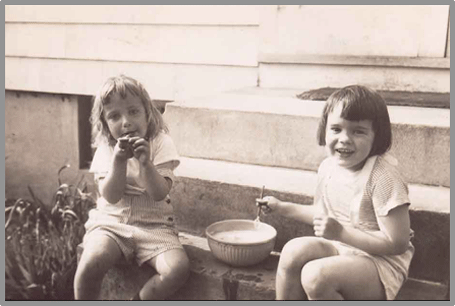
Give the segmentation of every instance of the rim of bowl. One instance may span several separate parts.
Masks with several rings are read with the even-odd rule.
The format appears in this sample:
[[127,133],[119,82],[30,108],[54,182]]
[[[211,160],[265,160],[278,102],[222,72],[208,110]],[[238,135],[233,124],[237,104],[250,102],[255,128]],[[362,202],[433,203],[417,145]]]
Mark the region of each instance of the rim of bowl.
[[218,221],[213,223],[206,228],[205,232],[207,237],[216,242],[229,245],[247,246],[262,245],[270,242],[275,239],[276,239],[277,233],[276,229],[272,226],[266,223],[262,222],[260,222],[262,225],[266,227],[271,229],[274,233],[273,237],[270,238],[266,240],[259,242],[228,242],[218,239],[209,233],[209,229],[214,226],[219,224],[224,223],[235,221],[238,221],[247,223],[251,223],[255,222],[254,220],[242,219],[228,219],[226,220]]

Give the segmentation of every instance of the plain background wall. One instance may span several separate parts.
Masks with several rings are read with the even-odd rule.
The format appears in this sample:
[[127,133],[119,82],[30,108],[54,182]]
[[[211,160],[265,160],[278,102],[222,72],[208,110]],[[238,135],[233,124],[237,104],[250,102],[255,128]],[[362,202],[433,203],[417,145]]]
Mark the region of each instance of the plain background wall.
[[[335,6],[291,5],[239,6],[5,6],[5,51],[6,89],[91,95],[107,77],[123,72],[140,79],[157,99],[176,100],[249,86],[311,88],[322,84],[340,86],[348,73],[354,82],[363,80],[373,87],[396,90],[450,92],[450,80],[449,60],[445,58],[448,37],[449,5],[421,6]],[[346,66],[346,57],[369,58],[369,61]],[[339,60],[326,65],[324,56],[337,56]],[[414,67],[416,58],[431,67]],[[307,56],[317,56],[311,61],[307,61]]]

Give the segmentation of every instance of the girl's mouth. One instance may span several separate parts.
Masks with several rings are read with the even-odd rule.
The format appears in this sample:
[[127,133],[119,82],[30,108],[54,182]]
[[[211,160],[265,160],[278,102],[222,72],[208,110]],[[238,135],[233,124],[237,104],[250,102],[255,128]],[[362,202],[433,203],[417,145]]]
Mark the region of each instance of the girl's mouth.
[[134,132],[127,132],[123,134],[122,133],[121,138],[128,137],[132,137],[134,134]]
[[340,149],[335,149],[335,150],[341,157],[345,157],[349,156],[354,153],[354,151],[349,149],[339,148]]

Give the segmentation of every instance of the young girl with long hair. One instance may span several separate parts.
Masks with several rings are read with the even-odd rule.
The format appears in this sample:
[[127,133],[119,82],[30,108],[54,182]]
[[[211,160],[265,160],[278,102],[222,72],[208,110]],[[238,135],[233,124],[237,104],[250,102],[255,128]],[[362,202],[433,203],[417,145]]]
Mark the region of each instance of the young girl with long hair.
[[92,300],[98,298],[103,277],[109,269],[123,258],[129,261],[134,260],[140,265],[144,264],[151,265],[157,272],[132,299],[153,300],[165,299],[183,285],[189,274],[189,260],[179,240],[177,231],[174,226],[173,209],[168,195],[174,181],[173,170],[179,165],[179,157],[173,142],[169,135],[161,114],[157,109],[142,84],[130,77],[121,75],[108,79],[96,95],[91,116],[94,144],[96,148],[90,170],[94,175],[100,193],[96,208],[90,211],[83,243],[84,247],[76,272],[74,287],[76,299]]

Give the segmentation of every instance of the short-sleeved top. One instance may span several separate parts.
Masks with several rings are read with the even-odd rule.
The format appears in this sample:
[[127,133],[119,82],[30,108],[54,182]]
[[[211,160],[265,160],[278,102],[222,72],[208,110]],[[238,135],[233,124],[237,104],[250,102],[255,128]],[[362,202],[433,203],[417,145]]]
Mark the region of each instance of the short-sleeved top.
[[[104,198],[100,196],[97,201],[97,207],[90,212],[90,216],[89,223],[97,222],[108,223],[123,223],[131,225],[147,227],[149,225],[164,224],[173,225],[173,209],[168,198],[161,201],[154,201],[152,197],[136,182],[139,172],[139,161],[135,158],[130,158],[127,162],[127,182],[124,195],[117,203],[113,204],[107,202]],[[173,172],[180,162],[178,153],[172,139],[168,134],[161,132],[154,139],[150,141],[150,149],[151,147],[150,160],[155,166],[159,174],[173,182],[175,179]],[[110,169],[113,155],[113,148],[107,144],[100,144],[97,148],[90,168],[90,172],[94,173],[95,181],[105,177]]]
[[[379,217],[387,215],[393,209],[401,205],[410,205],[407,185],[395,167],[393,160],[390,156],[373,156],[368,158],[363,168],[351,176],[344,175],[340,176],[336,173],[335,161],[331,158],[325,159],[321,164],[318,171],[318,182],[315,197],[315,205],[318,205],[327,212],[329,216],[333,217],[346,226],[351,226],[363,231],[379,231]],[[381,256],[406,276],[410,262],[409,253],[405,255]],[[410,241],[408,250],[414,250]],[[414,231],[411,230],[411,238]]]

